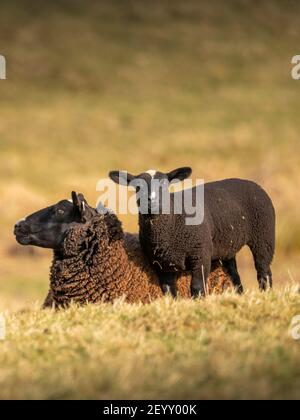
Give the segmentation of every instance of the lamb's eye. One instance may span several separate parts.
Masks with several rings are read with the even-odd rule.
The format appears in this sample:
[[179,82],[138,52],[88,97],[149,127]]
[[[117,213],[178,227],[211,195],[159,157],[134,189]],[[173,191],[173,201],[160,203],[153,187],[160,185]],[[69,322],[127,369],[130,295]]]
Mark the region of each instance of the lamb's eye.
[[57,212],[57,214],[61,216],[64,215],[65,211],[61,209],[60,208]]

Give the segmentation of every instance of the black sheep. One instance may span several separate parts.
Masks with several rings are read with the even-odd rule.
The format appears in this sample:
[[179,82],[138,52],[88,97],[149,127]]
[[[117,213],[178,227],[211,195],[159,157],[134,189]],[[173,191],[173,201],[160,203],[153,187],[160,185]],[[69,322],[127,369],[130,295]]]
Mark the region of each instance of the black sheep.
[[[272,288],[272,274],[270,266],[273,259],[275,247],[275,211],[271,200],[265,191],[258,185],[251,181],[239,179],[229,179],[204,184],[204,218],[202,223],[197,225],[186,225],[187,215],[183,209],[182,214],[174,214],[174,204],[176,196],[182,193],[170,193],[168,187],[169,183],[186,179],[192,173],[191,168],[180,168],[165,174],[157,171],[150,171],[134,176],[126,172],[112,171],[109,175],[112,180],[123,185],[135,186],[138,194],[140,241],[144,251],[158,272],[164,292],[170,291],[176,296],[175,273],[187,270],[192,272],[191,292],[193,297],[206,295],[206,284],[212,261],[221,260],[223,264],[231,276],[238,292],[242,294],[243,288],[236,266],[236,254],[244,245],[248,245],[253,255],[260,290],[266,290],[267,281]],[[161,197],[165,194],[169,195],[171,203],[171,214],[163,214],[161,202]],[[141,199],[147,195],[148,208],[146,212],[141,210]],[[153,180],[159,180],[160,186],[160,195],[153,187]],[[195,203],[196,191],[197,187],[193,187],[190,191]]]

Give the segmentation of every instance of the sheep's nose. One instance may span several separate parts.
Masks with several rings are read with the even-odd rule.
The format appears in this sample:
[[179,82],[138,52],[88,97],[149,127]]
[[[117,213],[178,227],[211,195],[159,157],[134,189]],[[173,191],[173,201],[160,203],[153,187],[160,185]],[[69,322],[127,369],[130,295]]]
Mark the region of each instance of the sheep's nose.
[[25,234],[29,233],[30,229],[28,225],[23,221],[19,221],[14,227],[14,233],[16,234],[18,233]]

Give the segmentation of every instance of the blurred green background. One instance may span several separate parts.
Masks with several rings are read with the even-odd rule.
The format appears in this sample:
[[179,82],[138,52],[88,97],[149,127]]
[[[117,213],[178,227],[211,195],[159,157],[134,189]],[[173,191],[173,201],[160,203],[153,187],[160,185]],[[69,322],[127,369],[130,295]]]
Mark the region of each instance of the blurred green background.
[[[110,170],[122,168],[134,172],[155,168],[169,170],[186,164],[193,167],[193,176],[207,181],[228,177],[242,177],[252,179],[263,185],[273,198],[277,211],[277,252],[274,264],[274,277],[276,288],[296,280],[300,270],[300,229],[298,188],[299,182],[300,83],[291,78],[291,57],[299,53],[300,2],[293,0],[201,0],[179,0],[43,1],[2,0],[0,18],[0,53],[7,58],[7,80],[0,80],[0,187],[1,197],[0,218],[0,309],[18,307],[43,298],[47,288],[50,253],[43,250],[30,250],[16,246],[12,234],[13,223],[25,215],[69,196],[72,189],[84,192],[92,204],[97,201],[96,182]],[[256,287],[255,274],[249,253],[244,251],[239,259],[242,274],[250,288]],[[136,216],[122,217],[125,229],[137,231]]]

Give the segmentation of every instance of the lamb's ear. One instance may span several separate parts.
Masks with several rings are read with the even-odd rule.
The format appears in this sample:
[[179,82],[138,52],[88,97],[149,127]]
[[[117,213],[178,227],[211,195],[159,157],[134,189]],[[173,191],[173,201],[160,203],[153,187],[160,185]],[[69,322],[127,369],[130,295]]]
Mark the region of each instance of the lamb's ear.
[[109,174],[110,179],[116,183],[124,186],[128,186],[136,177],[133,175],[125,171],[110,171]]
[[192,171],[193,170],[189,167],[183,167],[176,169],[167,173],[167,175],[169,182],[176,181],[182,181],[186,179],[191,175]]

